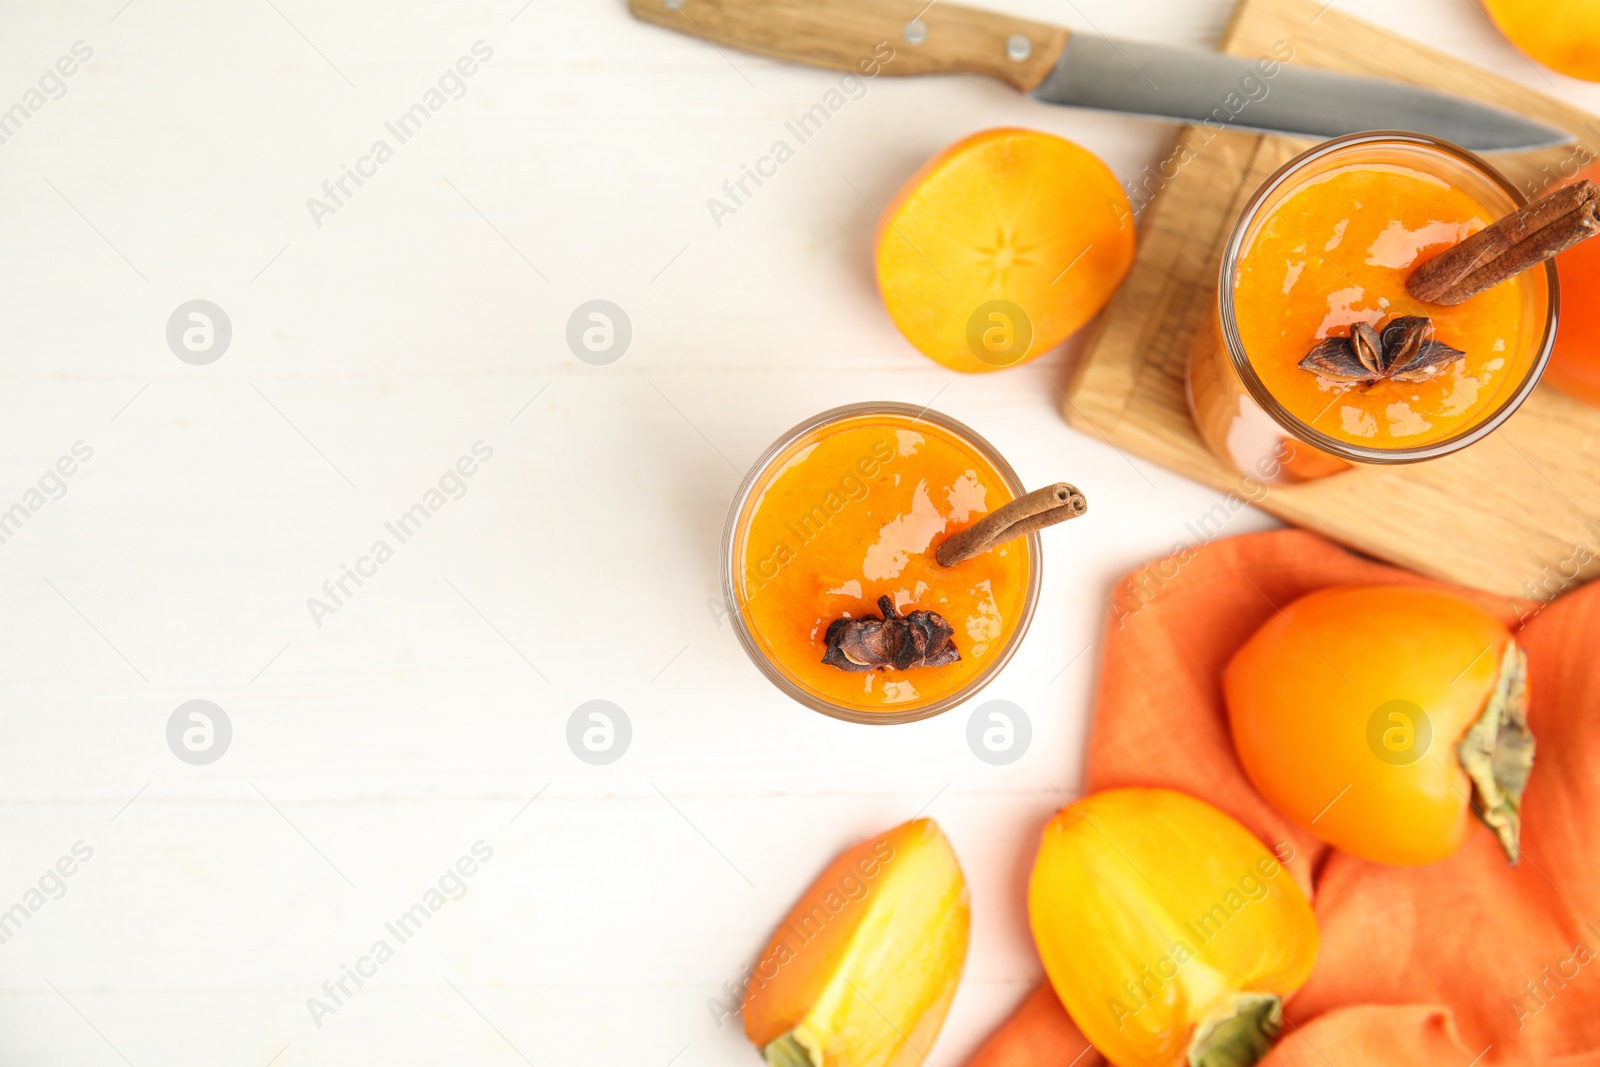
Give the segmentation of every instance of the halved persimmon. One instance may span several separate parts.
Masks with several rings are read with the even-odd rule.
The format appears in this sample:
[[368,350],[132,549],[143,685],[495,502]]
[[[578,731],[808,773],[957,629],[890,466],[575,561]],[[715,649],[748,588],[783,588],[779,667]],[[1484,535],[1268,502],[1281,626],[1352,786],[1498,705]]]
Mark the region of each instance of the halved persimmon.
[[1444,591],[1414,587],[1335,587],[1308,594],[1279,611],[1236,653],[1223,673],[1224,692],[1236,751],[1249,779],[1269,802],[1304,829],[1340,849],[1380,862],[1407,866],[1432,862],[1454,853],[1470,833],[1474,814],[1493,830],[1512,863],[1518,857],[1521,799],[1533,758],[1534,743],[1526,721],[1526,657],[1504,625],[1466,600]]
[[955,371],[982,372],[1015,365],[1043,354],[1083,326],[1104,307],[1131,267],[1136,242],[1132,208],[1111,170],[1091,152],[1062,138],[1036,131],[1004,127],[971,135],[935,156],[904,185],[883,214],[877,232],[875,257],[879,290],[892,321],[917,349]]
[[[1305,893],[1281,865],[1294,854],[1287,841],[1272,853],[1240,823],[1200,799],[1168,789],[1126,788],[1098,792],[1062,808],[1045,827],[1029,881],[1029,920],[1049,981],[1085,1037],[1115,1067],[1249,1067],[1267,1053],[1283,1025],[1282,1002],[1305,983],[1313,968],[1320,939],[1316,919]],[[1017,1063],[1068,1065],[1064,1049]]]
[[1600,0],[1484,0],[1484,6],[1493,21],[1512,44],[1532,59],[1563,74],[1590,81],[1600,81]]

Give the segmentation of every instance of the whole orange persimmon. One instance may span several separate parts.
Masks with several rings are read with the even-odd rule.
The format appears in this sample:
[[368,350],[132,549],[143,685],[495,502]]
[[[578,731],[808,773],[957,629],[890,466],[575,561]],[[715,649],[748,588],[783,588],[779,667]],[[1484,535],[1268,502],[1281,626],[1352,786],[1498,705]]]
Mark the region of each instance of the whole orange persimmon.
[[1436,861],[1453,853],[1471,832],[1474,811],[1496,834],[1510,861],[1517,859],[1522,792],[1532,765],[1533,739],[1526,726],[1526,658],[1505,626],[1476,606],[1447,592],[1414,586],[1335,587],[1308,594],[1273,615],[1232,658],[1224,673],[1224,690],[1235,749],[1250,780],[1267,800],[1301,827],[1338,848],[1380,862],[1409,866]]
[[1532,59],[1566,75],[1591,81],[1600,81],[1600,0],[1484,0],[1484,6],[1492,20],[1512,44]]
[[[1564,393],[1586,403],[1600,406],[1600,237],[1580,243],[1555,258],[1560,281],[1561,303],[1555,344],[1543,379]],[[1600,180],[1600,165],[1591,165],[1578,172],[1574,180]]]

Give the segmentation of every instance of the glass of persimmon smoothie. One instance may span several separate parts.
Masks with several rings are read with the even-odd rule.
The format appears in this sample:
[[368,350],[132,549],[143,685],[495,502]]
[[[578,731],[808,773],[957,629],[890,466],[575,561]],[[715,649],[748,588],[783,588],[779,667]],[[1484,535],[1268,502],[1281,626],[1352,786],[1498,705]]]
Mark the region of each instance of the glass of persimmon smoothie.
[[1353,465],[1413,462],[1447,455],[1485,437],[1509,417],[1538,383],[1556,334],[1557,282],[1552,262],[1529,269],[1454,306],[1425,303],[1408,294],[1406,282],[1413,269],[1526,203],[1512,184],[1482,159],[1452,144],[1417,134],[1381,131],[1336,138],[1295,157],[1269,178],[1246,205],[1225,244],[1212,320],[1196,337],[1188,365],[1190,411],[1208,448],[1239,471],[1268,483],[1287,483],[1339,473]]
[[[926,718],[960,703],[990,681],[1015,651],[1033,615],[1040,585],[1038,533],[1029,533],[946,568],[934,558],[937,543],[1024,493],[1016,474],[992,446],[966,426],[939,413],[905,404],[878,402],[841,407],[815,416],[784,434],[755,464],[732,503],[724,535],[723,587],[739,638],[755,664],[786,694],[817,711],[859,723],[888,724]],[[838,640],[852,622],[878,629],[881,618],[909,635],[897,662],[858,662]]]

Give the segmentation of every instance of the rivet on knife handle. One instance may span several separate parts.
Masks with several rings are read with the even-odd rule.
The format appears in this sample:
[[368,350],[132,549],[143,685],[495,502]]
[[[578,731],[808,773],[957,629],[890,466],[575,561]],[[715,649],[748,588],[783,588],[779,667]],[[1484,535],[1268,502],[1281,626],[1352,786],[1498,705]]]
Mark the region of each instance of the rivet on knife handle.
[[997,78],[1024,92],[1032,91],[1051,72],[1070,35],[1065,29],[998,13],[921,0],[630,0],[630,9],[637,18],[722,45],[782,59],[870,76],[973,72]]

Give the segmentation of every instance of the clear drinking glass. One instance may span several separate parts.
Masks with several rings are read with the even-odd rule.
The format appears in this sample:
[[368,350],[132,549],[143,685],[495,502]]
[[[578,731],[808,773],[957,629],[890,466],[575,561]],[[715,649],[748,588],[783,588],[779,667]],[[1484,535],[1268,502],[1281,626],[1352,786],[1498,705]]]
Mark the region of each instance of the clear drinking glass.
[[1241,335],[1241,315],[1262,312],[1240,307],[1234,298],[1241,262],[1266,224],[1291,196],[1345,168],[1401,168],[1429,176],[1473,197],[1497,219],[1526,204],[1526,198],[1498,171],[1478,156],[1451,143],[1414,133],[1382,131],[1345,136],[1320,144],[1290,160],[1259,187],[1232,227],[1220,265],[1217,294],[1208,320],[1193,341],[1188,368],[1188,398],[1197,429],[1211,451],[1237,470],[1268,483],[1294,482],[1338,473],[1355,464],[1394,464],[1428,460],[1453,453],[1487,436],[1510,417],[1535,387],[1549,358],[1557,323],[1558,283],[1553,260],[1501,284],[1517,286],[1521,307],[1516,350],[1504,354],[1508,368],[1489,400],[1467,423],[1445,438],[1411,446],[1389,447],[1361,444],[1324,431],[1291,412],[1263,382]]
[[[765,546],[750,547],[751,522],[778,476],[800,461],[812,456],[816,445],[830,434],[881,424],[894,432],[911,426],[939,436],[980,458],[1005,482],[986,502],[989,510],[1026,492],[1018,476],[989,442],[960,422],[932,410],[895,402],[857,403],[823,412],[788,430],[757,459],[733,499],[724,530],[721,565],[723,593],[740,642],[754,664],[785,694],[815,711],[847,721],[870,724],[894,724],[929,718],[962,703],[990,682],[1007,663],[1021,643],[1036,609],[1041,579],[1039,538],[1036,532],[1011,542],[1008,551],[1021,552],[1025,569],[1019,610],[997,647],[985,648],[981,668],[956,689],[897,705],[879,707],[842,698],[807,681],[805,674],[824,652],[820,642],[802,652],[780,650],[783,643],[762,632],[760,613],[751,611],[747,561],[759,557]],[[788,566],[804,568],[818,564],[800,548]],[[964,657],[973,654],[973,644],[959,647]],[[841,478],[853,473],[841,465]]]

